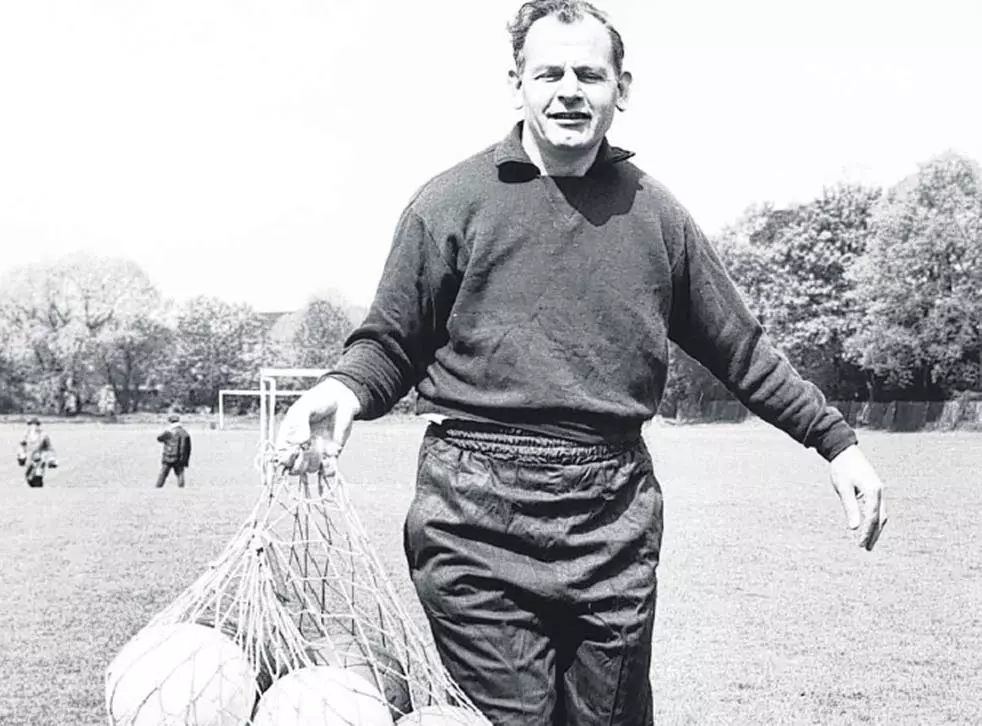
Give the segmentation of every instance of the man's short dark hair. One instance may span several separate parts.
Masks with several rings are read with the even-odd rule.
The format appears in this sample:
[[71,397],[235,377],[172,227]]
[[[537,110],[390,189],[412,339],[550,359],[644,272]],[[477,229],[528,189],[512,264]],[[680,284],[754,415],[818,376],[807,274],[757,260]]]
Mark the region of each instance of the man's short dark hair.
[[516,68],[520,73],[524,68],[524,48],[528,31],[536,21],[552,15],[562,22],[570,24],[583,19],[588,15],[598,20],[608,31],[611,37],[613,64],[618,75],[622,72],[624,49],[623,41],[619,33],[611,24],[606,14],[585,0],[531,0],[522,5],[508,26],[508,30],[511,36],[513,53]]
[[169,415],[168,416],[168,422],[175,423],[179,422],[180,421],[180,417],[177,413],[173,413]]

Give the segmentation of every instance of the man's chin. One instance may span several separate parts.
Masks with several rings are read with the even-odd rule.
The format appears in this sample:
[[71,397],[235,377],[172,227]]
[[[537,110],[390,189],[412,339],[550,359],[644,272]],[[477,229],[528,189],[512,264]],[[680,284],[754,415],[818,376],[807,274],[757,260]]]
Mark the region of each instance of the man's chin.
[[555,152],[566,154],[571,154],[587,152],[593,149],[600,142],[591,136],[583,135],[573,135],[566,134],[562,135],[553,135],[548,138],[549,145],[553,148]]

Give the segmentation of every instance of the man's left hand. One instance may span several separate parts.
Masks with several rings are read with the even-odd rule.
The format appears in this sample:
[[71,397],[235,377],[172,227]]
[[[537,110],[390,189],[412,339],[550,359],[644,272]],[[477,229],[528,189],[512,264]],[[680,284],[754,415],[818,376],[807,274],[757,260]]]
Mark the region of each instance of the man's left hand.
[[852,445],[836,456],[830,463],[830,473],[832,484],[841,501],[850,529],[860,529],[861,535],[859,544],[868,551],[872,551],[887,520],[884,485],[875,471],[857,445]]

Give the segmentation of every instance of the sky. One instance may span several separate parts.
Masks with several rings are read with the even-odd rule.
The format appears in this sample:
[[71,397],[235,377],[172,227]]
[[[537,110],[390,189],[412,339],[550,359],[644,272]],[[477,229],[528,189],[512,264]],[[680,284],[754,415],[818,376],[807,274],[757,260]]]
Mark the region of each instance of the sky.
[[[0,277],[21,266],[81,251],[136,260],[165,295],[178,300],[205,293],[270,311],[295,310],[313,295],[331,293],[359,306],[371,303],[395,223],[412,193],[430,177],[501,139],[517,119],[506,80],[512,61],[505,25],[520,3],[510,0],[394,0],[366,3],[323,0],[0,0]],[[625,38],[625,65],[634,75],[630,108],[614,121],[609,140],[638,153],[634,161],[666,185],[710,235],[733,223],[751,203],[805,203],[839,181],[889,186],[949,149],[982,161],[982,3],[977,0],[741,0],[598,0]]]

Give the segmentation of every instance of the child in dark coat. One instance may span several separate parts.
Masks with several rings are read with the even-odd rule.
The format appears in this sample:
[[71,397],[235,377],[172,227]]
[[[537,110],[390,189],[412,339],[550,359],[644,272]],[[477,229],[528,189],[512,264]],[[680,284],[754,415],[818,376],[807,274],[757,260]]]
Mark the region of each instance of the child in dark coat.
[[43,488],[45,472],[49,468],[57,468],[57,462],[52,444],[48,435],[42,431],[39,418],[33,417],[28,420],[28,428],[18,447],[17,454],[18,464],[25,467],[25,478],[30,488]]

